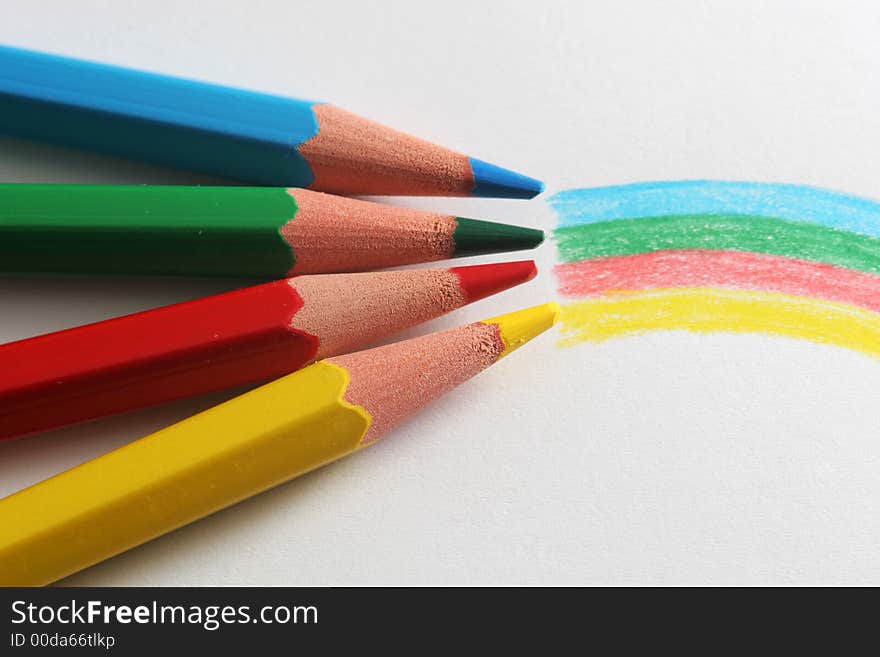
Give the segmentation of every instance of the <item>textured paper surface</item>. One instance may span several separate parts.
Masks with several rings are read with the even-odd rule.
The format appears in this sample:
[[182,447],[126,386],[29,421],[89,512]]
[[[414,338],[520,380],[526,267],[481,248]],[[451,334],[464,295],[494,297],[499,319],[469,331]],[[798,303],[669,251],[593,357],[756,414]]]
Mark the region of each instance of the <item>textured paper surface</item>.
[[[880,583],[880,449],[878,445],[880,369],[876,360],[844,348],[755,335],[694,334],[659,333],[558,350],[554,334],[515,353],[371,449],[69,579],[69,584],[133,584]],[[879,8],[872,2],[605,2],[385,4],[381,13],[364,3],[229,3],[205,23],[203,10],[164,0],[141,6],[33,1],[12,3],[0,26],[2,42],[264,90],[325,99],[393,126],[546,180],[549,194],[568,188],[652,180],[704,178],[806,183],[880,199],[880,92],[874,81],[880,64]],[[10,340],[226,289],[238,282],[78,281],[0,279],[0,338]],[[5,494],[173,421],[209,404],[202,399],[0,446],[0,493]],[[0,140],[0,178],[12,181],[167,183],[208,182],[206,178],[52,148]],[[411,334],[498,314],[555,296],[555,246],[547,243],[536,254],[543,271],[534,282],[467,308]],[[543,201],[406,200],[397,204],[552,229],[555,217]],[[342,35],[329,50],[326,26],[336,23]]]

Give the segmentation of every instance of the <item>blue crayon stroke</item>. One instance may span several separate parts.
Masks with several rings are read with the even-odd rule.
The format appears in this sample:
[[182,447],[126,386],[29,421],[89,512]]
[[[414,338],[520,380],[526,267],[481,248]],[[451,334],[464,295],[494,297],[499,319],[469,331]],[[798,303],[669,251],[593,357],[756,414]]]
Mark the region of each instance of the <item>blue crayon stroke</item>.
[[558,215],[560,227],[580,225],[620,219],[665,215],[732,214],[762,216],[814,223],[880,238],[880,202],[832,190],[803,185],[753,182],[697,180],[634,183],[625,185],[566,190],[549,197],[548,202]]

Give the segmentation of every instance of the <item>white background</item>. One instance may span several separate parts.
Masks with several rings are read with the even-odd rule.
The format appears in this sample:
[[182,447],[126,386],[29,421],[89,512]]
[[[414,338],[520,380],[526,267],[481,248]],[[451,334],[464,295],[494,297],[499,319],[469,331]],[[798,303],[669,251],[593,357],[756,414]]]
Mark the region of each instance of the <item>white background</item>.
[[[80,585],[273,584],[621,584],[880,583],[880,362],[847,350],[778,338],[667,333],[560,350],[551,334],[481,375],[373,448],[65,580]],[[549,194],[564,188],[656,179],[727,178],[810,183],[880,198],[880,6],[875,2],[718,2],[411,2],[240,2],[0,1],[0,42],[285,94],[325,99],[383,122],[547,180]],[[0,279],[0,340],[10,340],[229,289],[240,281]],[[210,404],[200,399],[0,445],[0,494],[6,494],[170,423]],[[209,182],[207,178],[23,142],[0,140],[0,179],[11,181],[168,183]],[[549,242],[535,254],[544,270],[536,281],[419,330],[437,329],[544,301],[555,294],[554,246]],[[543,202],[406,199],[414,206],[551,228],[555,220]]]

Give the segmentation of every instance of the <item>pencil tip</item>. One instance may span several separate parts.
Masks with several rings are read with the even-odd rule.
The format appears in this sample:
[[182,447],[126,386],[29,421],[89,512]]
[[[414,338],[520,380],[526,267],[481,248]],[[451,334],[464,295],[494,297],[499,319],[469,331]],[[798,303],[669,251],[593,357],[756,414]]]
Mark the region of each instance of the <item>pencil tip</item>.
[[488,197],[522,199],[530,199],[541,193],[544,188],[543,182],[516,172],[491,164],[475,158],[470,158],[474,179],[474,188],[472,194],[478,197]]
[[553,326],[557,322],[560,310],[557,303],[551,302],[485,320],[481,323],[498,325],[505,348],[501,355],[502,358]]
[[456,217],[457,226],[454,232],[454,239],[455,245],[453,257],[462,257],[535,248],[544,241],[544,232],[540,230],[501,223],[485,221],[461,217]]
[[474,302],[493,295],[520,284],[527,282],[536,276],[537,270],[534,260],[519,261],[460,267],[454,267],[449,270],[458,276],[462,290],[468,302]]

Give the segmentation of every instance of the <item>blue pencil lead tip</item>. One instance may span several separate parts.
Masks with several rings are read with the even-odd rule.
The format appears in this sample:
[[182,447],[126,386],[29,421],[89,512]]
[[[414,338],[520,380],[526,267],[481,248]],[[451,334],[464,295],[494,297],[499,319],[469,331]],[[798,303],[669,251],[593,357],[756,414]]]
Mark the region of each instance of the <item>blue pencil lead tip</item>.
[[473,195],[480,197],[527,199],[533,198],[543,191],[544,185],[541,181],[483,161],[475,158],[470,158],[474,177],[474,184]]

